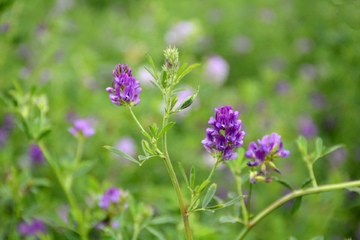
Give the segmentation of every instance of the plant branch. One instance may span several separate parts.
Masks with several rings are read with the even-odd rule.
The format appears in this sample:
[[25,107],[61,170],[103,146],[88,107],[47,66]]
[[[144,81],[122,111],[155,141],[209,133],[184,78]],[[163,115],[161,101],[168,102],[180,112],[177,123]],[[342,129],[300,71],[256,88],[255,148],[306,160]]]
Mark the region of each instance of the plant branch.
[[242,240],[251,229],[259,222],[269,214],[282,205],[292,199],[303,196],[312,194],[325,192],[339,190],[349,187],[359,187],[360,185],[360,180],[356,181],[354,181],[342,183],[325,185],[317,187],[315,187],[303,190],[298,190],[288,194],[277,200],[277,201],[270,205],[261,212],[254,217],[252,221],[249,222],[249,226],[244,228],[241,233],[237,236],[236,240]]

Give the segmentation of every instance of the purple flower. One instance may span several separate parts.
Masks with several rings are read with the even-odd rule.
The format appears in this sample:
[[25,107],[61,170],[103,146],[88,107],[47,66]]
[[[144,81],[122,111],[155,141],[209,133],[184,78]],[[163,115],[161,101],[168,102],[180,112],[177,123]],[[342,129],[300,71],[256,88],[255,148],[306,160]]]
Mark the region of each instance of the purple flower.
[[34,144],[31,144],[29,148],[29,155],[30,159],[33,164],[40,164],[45,163],[45,160],[42,152],[38,145]]
[[[120,150],[126,153],[131,156],[136,156],[136,146],[135,142],[132,137],[127,136],[125,136],[121,138],[115,143],[115,147]],[[115,155],[118,156],[120,155]],[[123,158],[122,156],[121,158]]]
[[304,116],[299,118],[298,123],[299,133],[307,138],[311,138],[316,136],[318,132],[318,129],[312,118],[309,116]]
[[223,84],[226,80],[229,74],[229,65],[225,59],[218,55],[214,55],[210,57],[209,57],[206,63],[205,68],[205,77],[209,80],[218,84],[219,85]]
[[72,127],[68,128],[68,130],[72,135],[76,137],[80,135],[84,136],[85,137],[89,137],[95,134],[95,131],[92,127],[91,129],[91,125],[89,121],[84,119],[79,119],[74,122],[74,127]]
[[289,83],[287,81],[281,80],[276,83],[275,89],[278,94],[283,95],[287,93],[289,91],[290,87]]
[[110,93],[109,97],[113,103],[119,106],[125,105],[130,106],[136,106],[140,101],[139,96],[142,90],[140,87],[140,82],[135,79],[132,75],[132,71],[130,67],[127,66],[127,64],[122,65],[120,62],[119,64],[115,66],[115,70],[113,70],[113,75],[114,79],[113,83],[111,87],[106,88],[106,91]]
[[13,116],[9,114],[5,114],[7,115],[4,115],[4,118],[0,127],[0,148],[5,145],[5,144],[12,129],[14,124]]
[[207,151],[213,155],[219,156],[216,152],[220,152],[221,159],[226,160],[232,160],[237,158],[238,154],[233,152],[234,149],[242,146],[245,133],[244,131],[241,131],[241,120],[238,120],[239,112],[237,111],[234,112],[231,106],[223,106],[219,109],[215,108],[216,114],[215,118],[211,116],[208,122],[214,128],[206,128],[206,138],[201,141]]
[[112,203],[118,203],[119,201],[120,196],[121,192],[120,189],[118,189],[114,187],[109,187],[105,192],[99,199],[98,205],[103,209],[108,209],[111,202]]
[[259,181],[271,182],[271,179],[262,177],[259,175],[265,175],[269,172],[266,171],[266,164],[273,168],[276,172],[281,173],[279,169],[275,165],[273,161],[277,158],[284,158],[290,155],[290,151],[283,149],[283,141],[281,141],[281,136],[276,133],[272,133],[271,135],[265,135],[262,139],[257,141],[258,145],[254,142],[251,142],[248,149],[245,153],[246,157],[253,160],[252,162],[248,161],[247,165],[253,168],[261,164],[261,170],[259,173],[257,172],[250,171],[250,175],[252,178],[250,182],[255,183]]
[[32,236],[36,237],[36,234],[40,233],[44,233],[46,231],[46,227],[45,226],[41,221],[34,219],[29,223],[23,222],[22,222],[18,224],[18,230],[21,235],[25,237]]

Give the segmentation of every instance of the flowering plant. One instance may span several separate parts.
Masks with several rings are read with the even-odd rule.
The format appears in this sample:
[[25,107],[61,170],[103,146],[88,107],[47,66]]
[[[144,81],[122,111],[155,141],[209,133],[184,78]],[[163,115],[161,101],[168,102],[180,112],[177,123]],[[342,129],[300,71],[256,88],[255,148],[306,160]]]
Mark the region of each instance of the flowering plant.
[[[194,239],[189,216],[198,212],[210,212],[221,211],[226,208],[236,210],[234,214],[221,217],[220,222],[239,223],[244,227],[234,239],[242,239],[263,219],[280,206],[295,198],[290,212],[294,213],[300,208],[303,196],[312,194],[344,189],[359,192],[360,180],[324,185],[317,184],[313,166],[317,160],[343,146],[341,145],[325,148],[321,139],[317,137],[315,151],[309,154],[306,139],[301,136],[296,140],[310,176],[299,189],[295,189],[289,182],[272,175],[270,169],[274,170],[276,175],[281,173],[274,163],[277,159],[289,157],[290,151],[285,149],[280,135],[274,132],[255,142],[250,142],[247,152],[242,147],[247,140],[242,129],[243,122],[239,119],[240,113],[228,105],[215,108],[215,117],[211,116],[208,122],[211,127],[204,130],[204,138],[201,142],[209,155],[214,159],[214,165],[207,178],[199,182],[196,178],[195,167],[191,167],[189,176],[179,161],[178,167],[190,196],[186,199],[181,188],[171,160],[168,145],[167,132],[171,130],[176,122],[168,122],[172,115],[180,112],[192,105],[199,91],[199,87],[189,96],[179,103],[178,94],[186,89],[175,87],[183,78],[195,68],[198,64],[180,66],[178,49],[169,47],[164,51],[165,61],[159,73],[152,58],[146,54],[152,69],[145,68],[153,78],[152,83],[160,92],[163,98],[164,106],[163,119],[161,128],[155,122],[146,130],[132,111],[140,102],[141,87],[127,64],[118,63],[112,73],[113,79],[111,87],[106,88],[111,102],[120,107],[126,106],[143,136],[141,143],[143,154],[135,158],[122,150],[112,146],[103,146],[107,149],[141,166],[150,159],[159,158],[163,160],[174,188],[181,214],[184,231],[180,230],[188,240]],[[42,239],[52,239],[51,235],[47,233],[47,227],[51,227],[67,234],[70,238],[83,240],[99,236],[104,238],[136,240],[144,229],[158,239],[167,239],[153,225],[164,224],[175,221],[166,217],[158,216],[153,208],[135,199],[129,191],[123,190],[114,185],[89,176],[84,188],[77,183],[85,180],[81,177],[87,174],[95,165],[94,161],[83,159],[86,140],[96,134],[94,124],[88,119],[76,119],[73,127],[68,127],[68,132],[76,138],[78,146],[75,154],[58,155],[48,150],[45,140],[51,130],[51,123],[46,117],[49,108],[46,96],[36,89],[26,94],[19,85],[15,84],[17,90],[11,90],[8,97],[2,96],[9,110],[17,114],[16,123],[30,142],[29,157],[33,164],[48,165],[54,177],[53,183],[45,177],[37,176],[14,166],[6,180],[6,187],[1,189],[9,205],[13,206],[12,219],[9,230],[4,233],[5,238],[12,239],[31,237]],[[66,199],[65,210],[56,216],[49,212],[36,215],[30,211],[26,211],[23,207],[33,195],[54,183],[59,185]],[[253,189],[258,184],[267,184],[277,182],[289,189],[289,193],[274,202],[257,214],[252,213],[251,200]],[[232,173],[236,186],[237,194],[233,195],[226,201],[216,196],[217,184],[212,182],[212,178],[220,164],[226,165]],[[243,194],[244,184],[249,184],[249,194]],[[8,135],[9,128],[1,128],[3,135]]]

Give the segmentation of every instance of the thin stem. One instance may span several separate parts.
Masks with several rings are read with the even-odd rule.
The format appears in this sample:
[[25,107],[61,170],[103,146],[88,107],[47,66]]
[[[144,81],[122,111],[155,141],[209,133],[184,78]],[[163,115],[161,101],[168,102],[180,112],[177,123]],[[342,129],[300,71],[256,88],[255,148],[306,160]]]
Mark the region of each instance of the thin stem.
[[[244,199],[241,200],[241,205],[243,217],[244,222],[247,227],[248,224],[248,211],[247,211]],[[239,196],[243,196],[242,191],[242,180],[240,175],[234,174],[235,176],[237,188],[237,191]]]
[[122,236],[124,240],[127,240],[128,238],[126,230],[125,219],[125,213],[123,212],[121,212],[120,217],[120,221],[121,225],[120,223],[122,234]]
[[312,194],[325,192],[339,190],[349,187],[359,187],[360,185],[360,180],[356,181],[354,181],[336,184],[322,185],[324,186],[315,187],[304,190],[298,190],[288,194],[284,196],[272,204],[270,205],[265,209],[254,217],[252,221],[250,221],[249,226],[244,228],[241,233],[240,233],[236,239],[238,240],[242,240],[251,229],[259,222],[273,211],[282,205],[290,200],[298,197]]
[[76,167],[81,160],[83,154],[85,139],[83,136],[80,136],[78,140],[78,146],[76,154],[74,161],[74,164]]
[[143,132],[146,132],[140,123],[137,119],[131,108],[128,108],[131,114],[136,122]]
[[[167,133],[165,132],[162,136],[162,140],[164,157],[163,158],[168,171],[172,182],[176,192],[181,212],[184,224],[184,225],[186,236],[188,240],[192,240],[193,239],[192,235],[188,216],[185,203],[184,202],[179,184],[168,154],[167,145]],[[167,92],[164,96],[165,107],[165,111],[163,119],[163,127],[167,126],[169,116],[168,113],[171,91],[167,91]]]
[[249,181],[249,190],[248,205],[248,222],[250,222],[250,216],[251,214],[250,215],[251,210],[250,207],[251,203],[252,191],[252,186],[253,184]]
[[307,166],[309,173],[310,177],[312,180],[312,184],[314,188],[318,186],[317,183],[314,173],[313,168],[313,166],[311,162],[307,162]]
[[138,236],[140,232],[140,229],[138,224],[136,222],[134,225],[134,229],[133,233],[132,240],[137,240]]

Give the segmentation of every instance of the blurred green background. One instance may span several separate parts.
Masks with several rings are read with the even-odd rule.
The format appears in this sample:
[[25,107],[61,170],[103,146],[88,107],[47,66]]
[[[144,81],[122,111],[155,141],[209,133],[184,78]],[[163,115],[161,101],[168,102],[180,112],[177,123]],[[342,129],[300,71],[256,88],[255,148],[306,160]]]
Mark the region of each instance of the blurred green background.
[[[142,124],[161,123],[162,111],[161,95],[149,82],[150,78],[143,67],[148,65],[144,52],[151,54],[159,70],[163,62],[163,51],[169,44],[179,47],[181,62],[202,64],[183,79],[180,85],[195,87],[201,85],[197,100],[190,109],[172,118],[178,123],[169,132],[169,151],[187,202],[189,197],[176,163],[182,162],[187,172],[194,165],[197,170],[198,181],[207,177],[212,165],[201,143],[204,138],[208,119],[214,115],[214,107],[230,105],[239,110],[245,132],[244,145],[246,150],[250,142],[274,131],[281,135],[286,149],[291,151],[289,158],[277,160],[277,165],[282,171],[281,177],[299,188],[307,177],[307,172],[295,143],[296,138],[300,133],[309,139],[311,149],[316,136],[322,137],[326,146],[343,143],[347,146],[315,163],[315,172],[319,184],[333,183],[360,178],[360,43],[360,1],[341,0],[325,1],[298,0],[174,1],[158,0],[150,1],[78,0],[0,0],[0,91],[4,94],[13,87],[13,81],[17,81],[24,89],[30,89],[31,85],[45,86],[50,106],[49,116],[53,130],[45,141],[54,154],[64,156],[76,150],[76,141],[67,131],[74,118],[90,118],[96,125],[96,134],[86,142],[84,159],[96,159],[96,166],[88,173],[99,180],[130,191],[135,198],[152,205],[157,214],[170,214],[179,218],[179,223],[166,225],[159,229],[170,239],[182,239],[180,215],[174,190],[164,164],[160,159],[151,159],[141,167],[116,157],[101,146],[120,144],[125,136],[129,154],[142,154],[140,142],[143,137],[126,109],[112,104],[105,89],[113,83],[112,71],[117,63],[127,63],[143,89],[140,104],[133,109]],[[302,240],[321,235],[330,240],[349,238],[360,239],[360,197],[347,192],[333,192],[305,197],[300,211],[293,216],[288,205],[283,206],[257,225],[246,239],[287,239],[292,236]],[[219,218],[227,213],[228,209],[215,213],[196,213],[190,216],[195,239],[233,239],[243,226],[237,223],[219,223]],[[19,129],[14,128],[0,150],[1,172],[3,176],[12,165],[21,165],[26,155],[29,143]],[[257,213],[286,192],[281,185],[260,183],[254,187],[252,210]],[[236,188],[229,170],[224,166],[215,172],[214,181],[218,183],[218,195],[224,198]],[[50,208],[57,209],[65,201],[60,189],[56,186],[46,190],[45,196],[51,195],[55,200],[42,205],[37,214]],[[34,174],[47,174],[51,179],[51,171],[44,165]],[[0,101],[0,120],[4,119],[6,110],[4,104]],[[87,186],[87,176],[78,181],[79,186]],[[153,239],[143,232],[139,239]],[[134,140],[135,150],[129,142],[129,138]],[[35,201],[44,201],[43,196]]]

